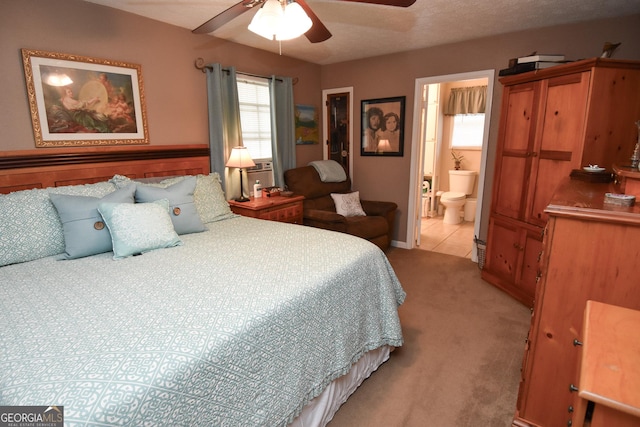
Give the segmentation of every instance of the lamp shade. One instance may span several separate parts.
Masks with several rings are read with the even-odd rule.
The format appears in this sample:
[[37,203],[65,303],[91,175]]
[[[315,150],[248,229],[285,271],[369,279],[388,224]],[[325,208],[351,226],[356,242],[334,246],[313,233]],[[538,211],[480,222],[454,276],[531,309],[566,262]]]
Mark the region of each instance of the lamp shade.
[[273,40],[278,29],[283,26],[283,19],[284,11],[281,4],[278,0],[267,0],[255,15],[248,27],[249,30],[261,36],[270,40]]
[[295,2],[290,2],[284,10],[283,23],[276,35],[276,40],[288,40],[299,37],[305,33],[311,28],[312,24],[311,20],[299,4]]
[[226,163],[226,167],[245,168],[256,166],[251,157],[247,148],[243,146],[237,146],[232,149],[230,156]]
[[312,25],[312,21],[299,4],[294,1],[287,3],[284,9],[279,0],[267,0],[254,16],[248,28],[251,31],[269,40],[289,40],[300,36],[307,32]]

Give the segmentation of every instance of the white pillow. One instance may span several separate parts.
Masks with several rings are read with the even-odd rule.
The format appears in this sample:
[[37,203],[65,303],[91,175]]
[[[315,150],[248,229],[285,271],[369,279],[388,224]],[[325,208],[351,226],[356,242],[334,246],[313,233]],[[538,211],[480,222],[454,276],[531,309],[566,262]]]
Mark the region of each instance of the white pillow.
[[98,210],[106,223],[111,235],[114,259],[119,259],[157,249],[178,246],[183,244],[174,229],[169,212],[169,202],[166,198],[149,203],[113,203],[103,202],[98,205]]
[[360,202],[359,195],[359,191],[344,194],[342,193],[331,193],[331,197],[333,198],[336,208],[337,213],[346,217],[361,216],[366,216],[366,214],[363,210]]

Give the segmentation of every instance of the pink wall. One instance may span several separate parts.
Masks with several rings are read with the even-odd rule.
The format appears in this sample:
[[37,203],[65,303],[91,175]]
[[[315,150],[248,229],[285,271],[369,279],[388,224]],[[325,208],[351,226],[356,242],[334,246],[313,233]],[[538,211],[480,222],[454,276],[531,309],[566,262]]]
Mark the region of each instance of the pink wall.
[[[354,150],[354,181],[356,189],[360,191],[363,198],[395,201],[399,206],[399,213],[396,218],[396,240],[402,242],[406,240],[410,174],[414,103],[415,79],[491,69],[497,70],[507,67],[509,58],[526,55],[534,51],[564,53],[568,59],[581,59],[599,56],[604,41],[623,42],[613,58],[640,60],[640,15],[610,19],[508,34],[419,50],[323,66],[321,84],[323,90],[353,86],[354,108],[353,126],[356,142],[360,142],[360,104],[361,100],[400,96],[406,96],[405,138],[404,157],[361,157],[358,150]],[[500,112],[501,84],[496,80],[493,96],[487,168],[481,237],[486,237],[484,232],[488,227],[488,217],[494,161]]]
[[[363,198],[395,201],[399,206],[394,239],[404,243],[406,234],[414,85],[417,78],[505,67],[509,58],[533,52],[564,52],[569,58],[576,59],[597,56],[604,41],[623,42],[615,58],[640,60],[640,15],[622,18],[517,33],[415,51],[324,66],[309,63],[227,42],[208,35],[194,35],[188,30],[79,0],[16,0],[2,2],[0,13],[0,92],[3,96],[0,106],[0,151],[30,150],[35,148],[20,53],[20,48],[27,48],[97,57],[142,64],[151,145],[208,143],[207,107],[205,75],[194,67],[195,58],[202,57],[205,61],[233,65],[240,71],[264,75],[274,74],[297,77],[299,81],[293,89],[296,104],[315,105],[322,112],[322,90],[343,87],[354,87],[354,106],[353,129],[358,141],[360,129],[360,100],[406,95],[405,157],[361,157],[358,149],[354,154],[354,181]],[[501,87],[497,84],[494,92],[489,155],[489,169],[493,163],[498,124]],[[322,158],[322,145],[297,146],[298,165]],[[492,177],[489,173],[486,191],[490,191]]]
[[[267,76],[272,74],[297,77],[299,81],[293,89],[296,102],[308,105],[321,105],[320,66],[231,43],[206,35],[195,35],[186,29],[165,24],[113,9],[77,0],[59,0],[53,1],[22,0],[2,2],[0,13],[0,93],[4,94],[0,107],[0,150],[27,150],[35,148],[24,77],[20,49],[25,48],[80,55],[136,63],[142,66],[151,145],[208,143],[207,99],[205,74],[195,68],[194,61],[200,56],[206,63],[219,62],[226,66],[233,65],[237,70]],[[310,157],[303,150],[301,158]]]

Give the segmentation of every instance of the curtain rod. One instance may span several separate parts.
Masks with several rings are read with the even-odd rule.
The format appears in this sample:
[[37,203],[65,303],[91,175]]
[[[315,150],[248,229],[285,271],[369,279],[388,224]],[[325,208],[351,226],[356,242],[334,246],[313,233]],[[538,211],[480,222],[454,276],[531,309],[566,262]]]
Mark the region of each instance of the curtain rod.
[[[213,68],[205,64],[203,58],[199,57],[195,60],[195,67],[205,73],[207,69],[211,69]],[[238,71],[237,74],[266,79],[270,79],[272,77],[243,72]],[[291,79],[293,85],[297,84],[299,78],[295,77]],[[228,69],[223,68],[222,70],[228,73]],[[277,77],[276,80],[282,82],[283,80]]]

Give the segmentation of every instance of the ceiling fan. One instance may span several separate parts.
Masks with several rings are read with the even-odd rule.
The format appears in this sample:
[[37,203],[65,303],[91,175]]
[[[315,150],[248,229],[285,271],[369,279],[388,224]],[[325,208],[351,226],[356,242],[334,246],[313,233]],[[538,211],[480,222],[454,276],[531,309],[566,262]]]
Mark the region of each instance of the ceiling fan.
[[[192,31],[194,34],[205,34],[210,33],[218,29],[235,18],[257,6],[262,6],[266,0],[242,0],[204,23],[200,26]],[[304,34],[311,43],[318,43],[329,39],[332,35],[326,27],[308,5],[305,0],[294,0],[305,12],[312,22],[312,27]],[[341,0],[343,1],[356,2],[400,7],[409,7],[417,0]],[[292,0],[279,0],[285,3]]]

